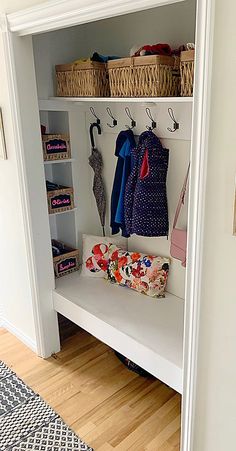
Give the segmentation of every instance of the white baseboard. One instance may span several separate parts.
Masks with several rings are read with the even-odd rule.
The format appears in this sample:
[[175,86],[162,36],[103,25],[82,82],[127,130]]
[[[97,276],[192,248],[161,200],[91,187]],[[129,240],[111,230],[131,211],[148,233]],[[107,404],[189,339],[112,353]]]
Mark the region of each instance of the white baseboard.
[[5,329],[9,332],[15,336],[21,341],[34,352],[37,354],[37,346],[35,341],[34,341],[29,337],[23,333],[11,323],[7,320],[5,318],[1,318],[0,327],[4,328]]

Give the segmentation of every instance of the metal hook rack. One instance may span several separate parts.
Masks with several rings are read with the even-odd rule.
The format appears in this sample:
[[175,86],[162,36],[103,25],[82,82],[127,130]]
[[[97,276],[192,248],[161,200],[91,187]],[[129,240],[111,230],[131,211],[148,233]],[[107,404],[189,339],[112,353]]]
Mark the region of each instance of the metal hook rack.
[[117,126],[118,122],[113,115],[111,110],[108,106],[106,109],[106,110],[108,114],[111,118],[113,122],[113,125],[112,125],[108,123],[106,124],[111,128],[115,128],[113,127]]
[[173,129],[172,129],[169,127],[167,127],[167,130],[173,133],[174,132],[180,128],[180,124],[176,121],[173,110],[170,106],[168,109],[168,113],[170,117],[173,122]]
[[125,107],[125,111],[128,117],[131,121],[131,126],[126,125],[127,128],[130,129],[134,129],[132,128],[136,127],[136,122],[131,115],[130,109],[127,107]]
[[92,114],[96,119],[97,126],[98,125],[102,124],[101,123],[100,119],[98,117],[95,112],[94,108],[91,106],[90,109],[90,111]]
[[148,126],[146,126],[147,130],[151,131],[157,127],[157,123],[152,116],[151,111],[149,107],[148,106],[145,110],[148,117],[151,121],[151,126],[146,125]]

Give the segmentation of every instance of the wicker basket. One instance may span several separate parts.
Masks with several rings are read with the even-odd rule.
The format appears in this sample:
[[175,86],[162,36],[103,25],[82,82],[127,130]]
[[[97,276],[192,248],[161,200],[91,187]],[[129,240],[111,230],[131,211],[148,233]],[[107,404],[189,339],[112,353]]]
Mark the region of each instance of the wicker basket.
[[71,64],[57,65],[56,68],[57,92],[57,96],[68,97],[106,97],[110,95],[109,88],[109,84],[106,64],[92,61],[82,62]]
[[52,245],[58,246],[56,245],[58,244],[63,245],[65,251],[64,253],[53,258],[54,270],[56,278],[58,278],[70,273],[79,269],[79,250],[64,244],[63,242],[55,240],[52,240]]
[[61,134],[44,134],[43,136],[42,134],[43,149],[44,161],[57,160],[66,159],[70,159],[71,157],[71,152],[69,135]]
[[53,214],[73,209],[74,207],[74,195],[73,188],[68,187],[62,187],[61,185],[61,188],[56,190],[51,191],[47,191],[48,207],[49,214]]
[[[179,94],[180,81],[179,77],[173,76],[173,70],[176,66],[176,58],[167,56],[163,56],[151,55],[152,56],[136,57],[132,57],[109,61],[108,66],[110,89],[112,97],[158,97],[175,96]],[[176,72],[179,73],[179,67]]]
[[181,52],[180,64],[181,80],[181,96],[193,96],[194,73],[194,50],[188,50],[190,51],[185,51]]

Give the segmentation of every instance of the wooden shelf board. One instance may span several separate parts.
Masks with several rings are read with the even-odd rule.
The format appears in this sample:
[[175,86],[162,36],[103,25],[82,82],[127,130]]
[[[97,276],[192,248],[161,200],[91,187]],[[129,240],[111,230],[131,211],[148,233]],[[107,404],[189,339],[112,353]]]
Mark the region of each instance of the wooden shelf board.
[[166,292],[166,299],[154,299],[125,288],[114,285],[103,279],[99,278],[81,276],[78,271],[56,281],[56,287],[53,293],[55,310],[116,350],[120,352],[144,368],[158,378],[182,394],[183,327],[184,317],[184,300]]
[[44,161],[44,165],[54,164],[65,163],[70,163],[76,160],[72,159],[74,158],[70,159],[64,159],[54,160],[50,160]]
[[64,214],[74,212],[77,208],[76,206],[75,208],[68,210],[60,212],[50,213],[49,216],[50,217],[52,216]]
[[50,97],[49,101],[68,102],[78,102],[85,103],[83,102],[93,103],[95,102],[100,103],[104,102],[109,103],[166,103],[190,103],[193,101],[193,97],[135,97],[117,97],[61,97]]
[[139,98],[128,98],[96,97],[51,97],[50,99],[44,100],[39,100],[39,111],[68,111],[69,105],[71,107],[82,104],[93,103],[124,103],[147,104],[159,104],[163,103],[170,104],[191,104],[193,101],[193,97],[175,97]]

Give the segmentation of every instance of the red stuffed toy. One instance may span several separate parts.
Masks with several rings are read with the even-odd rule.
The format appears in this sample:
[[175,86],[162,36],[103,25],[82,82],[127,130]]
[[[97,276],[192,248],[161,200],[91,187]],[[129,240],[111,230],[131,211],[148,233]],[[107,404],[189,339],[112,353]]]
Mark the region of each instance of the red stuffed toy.
[[161,55],[170,56],[172,55],[172,51],[169,45],[168,44],[164,44],[158,43],[160,44],[152,45],[146,45],[142,47],[136,52],[135,52],[134,56],[138,56],[155,55]]
[[[168,44],[164,44],[161,43],[154,45],[147,45],[143,46],[137,50],[134,48],[131,49],[130,55],[133,56],[141,56],[154,55],[175,56],[180,56],[181,51],[186,50],[186,46],[182,44],[179,48],[172,50],[171,48]],[[190,45],[194,47],[194,44],[188,44],[190,47]]]

